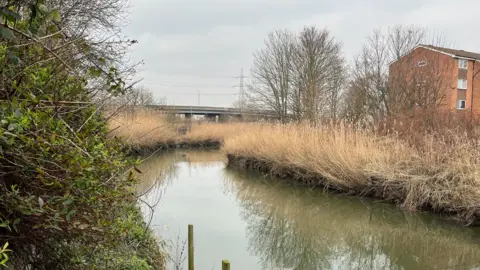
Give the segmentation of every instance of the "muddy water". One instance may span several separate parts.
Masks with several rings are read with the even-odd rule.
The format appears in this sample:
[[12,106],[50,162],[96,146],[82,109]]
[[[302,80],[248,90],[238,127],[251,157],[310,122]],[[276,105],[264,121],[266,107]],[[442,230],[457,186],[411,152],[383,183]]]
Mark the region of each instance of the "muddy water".
[[221,259],[230,259],[233,269],[243,270],[272,269],[480,269],[480,233],[478,229],[464,228],[428,215],[404,212],[390,205],[370,200],[329,194],[321,191],[295,186],[250,172],[226,168],[224,157],[220,152],[198,152],[191,151],[165,154],[150,158],[141,167],[143,180],[138,189],[139,194],[148,191],[142,198],[155,208],[153,215],[148,207],[144,207],[145,218],[162,238],[169,240],[166,246],[172,258],[167,269],[186,269],[186,250],[183,245],[186,239],[188,224],[193,224],[195,233],[195,269],[221,269]]

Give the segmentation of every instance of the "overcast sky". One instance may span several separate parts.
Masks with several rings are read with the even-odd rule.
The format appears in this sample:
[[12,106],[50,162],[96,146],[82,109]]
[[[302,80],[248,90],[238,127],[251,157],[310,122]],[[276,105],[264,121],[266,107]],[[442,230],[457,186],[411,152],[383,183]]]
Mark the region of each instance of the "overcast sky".
[[414,24],[443,35],[455,48],[480,52],[480,37],[478,33],[480,4],[479,0],[332,0],[130,0],[131,4],[128,27],[125,32],[128,37],[140,41],[134,47],[131,55],[134,60],[145,62],[137,76],[144,79],[141,84],[151,89],[156,97],[166,97],[168,104],[183,105],[197,105],[200,92],[200,105],[209,106],[230,106],[238,97],[238,78],[242,67],[247,78],[252,62],[252,54],[263,46],[264,40],[268,33],[276,29],[287,28],[297,31],[306,26],[315,26],[329,29],[336,39],[342,43],[344,52],[348,59],[352,59],[359,51],[366,38],[375,28],[385,28],[397,24]]

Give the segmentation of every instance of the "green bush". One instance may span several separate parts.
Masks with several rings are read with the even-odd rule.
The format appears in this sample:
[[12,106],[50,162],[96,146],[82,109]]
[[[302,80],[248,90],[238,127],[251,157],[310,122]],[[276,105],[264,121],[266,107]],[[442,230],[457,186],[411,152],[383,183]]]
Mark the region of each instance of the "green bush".
[[[137,161],[126,156],[119,141],[109,139],[106,121],[93,102],[92,89],[89,85],[93,82],[114,95],[125,92],[123,81],[114,66],[109,67],[105,60],[97,57],[89,51],[87,42],[81,39],[73,41],[59,34],[57,24],[59,11],[48,8],[46,1],[11,1],[0,7],[0,19],[7,23],[0,26],[0,71],[2,75],[0,95],[0,247],[8,242],[8,249],[0,252],[1,263],[22,269],[163,269],[164,257],[153,234],[144,223],[133,191],[137,180],[131,168]],[[88,55],[88,62],[77,55]]]
[[150,270],[152,269],[145,260],[139,258],[135,256],[128,260],[122,261],[119,264],[117,269],[120,270]]

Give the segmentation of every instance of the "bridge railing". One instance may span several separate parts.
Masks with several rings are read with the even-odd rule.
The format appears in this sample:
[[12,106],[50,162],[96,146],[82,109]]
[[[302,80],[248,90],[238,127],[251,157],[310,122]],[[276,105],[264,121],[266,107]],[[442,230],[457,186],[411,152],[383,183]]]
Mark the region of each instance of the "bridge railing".
[[184,113],[192,112],[193,113],[200,113],[204,112],[208,113],[233,114],[240,114],[261,115],[269,115],[274,116],[277,114],[273,111],[269,110],[260,110],[244,109],[224,107],[202,106],[196,106],[174,105],[148,105],[145,107],[155,108],[153,109],[164,111]]

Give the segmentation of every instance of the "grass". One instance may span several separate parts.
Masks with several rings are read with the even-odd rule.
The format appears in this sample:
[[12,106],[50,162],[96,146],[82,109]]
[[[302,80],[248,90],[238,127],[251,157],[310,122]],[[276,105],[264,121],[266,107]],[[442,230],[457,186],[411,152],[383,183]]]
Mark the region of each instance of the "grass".
[[111,119],[109,123],[111,131],[109,135],[123,138],[127,143],[135,148],[157,148],[163,146],[175,146],[184,144],[188,145],[211,146],[219,146],[225,137],[238,133],[240,124],[232,124],[226,125],[215,123],[190,122],[187,120],[169,120],[167,115],[149,110],[138,110],[133,113],[122,113]]
[[206,142],[222,142],[224,151],[228,156],[230,165],[260,169],[277,176],[305,183],[312,186],[319,186],[358,196],[369,196],[392,202],[411,211],[425,210],[446,215],[462,221],[466,226],[478,222],[480,215],[480,195],[479,160],[480,154],[478,125],[471,122],[459,127],[457,120],[443,116],[434,121],[423,117],[418,121],[391,121],[369,129],[343,125],[314,127],[304,124],[283,125],[246,123],[199,123],[191,125],[185,134],[180,134],[179,129],[187,123],[169,122],[165,116],[142,110],[133,116],[119,116],[111,121],[112,135],[123,137],[131,144],[139,148],[146,147],[156,147],[163,144],[187,144],[194,145]]
[[477,221],[480,215],[480,185],[478,159],[480,155],[478,141],[461,134],[448,138],[432,135],[422,135],[421,139],[416,138],[416,146],[394,135],[386,135],[380,136],[364,130],[360,131],[348,126],[314,128],[307,125],[287,125],[285,126],[252,127],[237,136],[225,139],[224,150],[228,153],[230,165],[261,169],[278,176],[302,181],[313,186],[321,186],[347,193],[362,196],[369,196],[393,202],[409,210],[427,210],[455,217],[468,225]]
[[175,129],[177,123],[170,123],[167,119],[166,115],[147,110],[141,110],[130,113],[124,112],[117,115],[108,122],[111,130],[110,135],[123,138],[128,144],[138,146],[146,146],[169,141],[175,140],[178,135],[177,131]]

